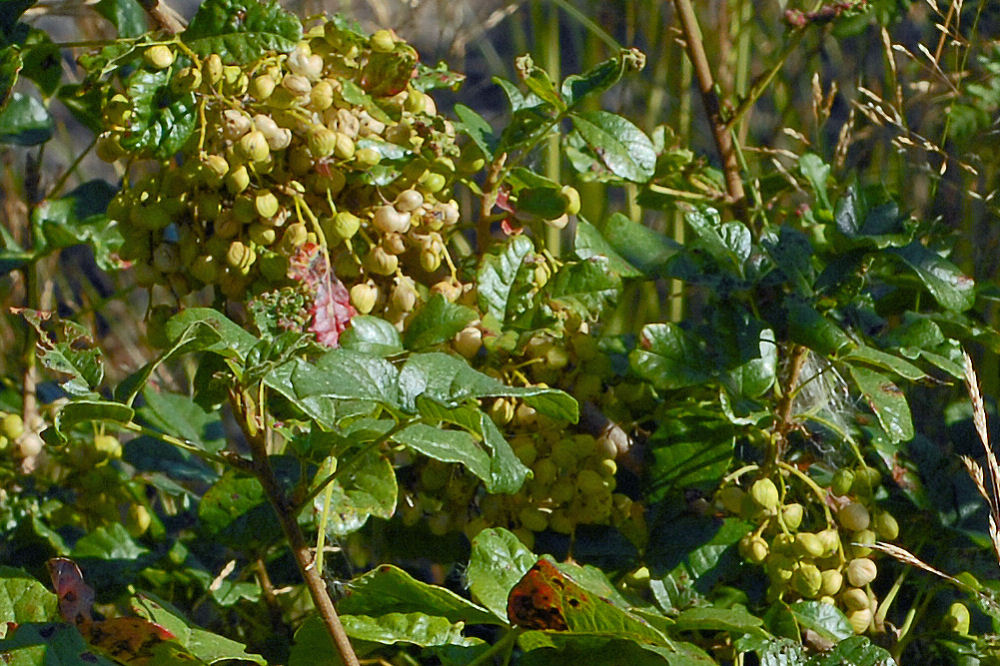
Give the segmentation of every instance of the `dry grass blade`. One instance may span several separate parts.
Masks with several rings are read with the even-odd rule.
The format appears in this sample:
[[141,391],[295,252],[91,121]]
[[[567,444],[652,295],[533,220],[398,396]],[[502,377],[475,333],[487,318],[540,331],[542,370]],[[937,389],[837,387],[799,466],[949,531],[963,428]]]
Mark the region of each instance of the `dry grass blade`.
[[998,560],[1000,564],[1000,531],[997,526],[1000,522],[1000,465],[990,444],[985,409],[977,377],[971,357],[963,351],[965,383],[973,409],[973,421],[986,455],[986,468],[989,474],[990,483],[987,489],[985,485],[982,470],[977,464],[963,460],[972,478],[986,499],[990,510],[990,535]]

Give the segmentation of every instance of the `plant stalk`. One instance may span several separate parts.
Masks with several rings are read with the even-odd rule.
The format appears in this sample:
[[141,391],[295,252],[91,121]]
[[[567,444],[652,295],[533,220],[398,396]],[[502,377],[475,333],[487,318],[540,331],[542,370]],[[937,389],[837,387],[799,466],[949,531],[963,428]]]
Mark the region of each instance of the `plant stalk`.
[[230,392],[230,403],[251,451],[254,474],[260,482],[267,497],[275,511],[291,551],[312,599],[345,666],[361,666],[326,587],[325,582],[316,567],[308,545],[296,519],[296,513],[292,503],[277,479],[269,462],[265,434],[249,421],[252,417],[247,413],[245,395],[233,388]]
[[699,25],[690,0],[673,0],[684,38],[687,51],[698,84],[706,114],[709,120],[716,146],[721,158],[729,202],[734,208],[739,218],[745,218],[745,195],[732,137],[727,124],[722,117],[719,98],[711,69],[706,55]]

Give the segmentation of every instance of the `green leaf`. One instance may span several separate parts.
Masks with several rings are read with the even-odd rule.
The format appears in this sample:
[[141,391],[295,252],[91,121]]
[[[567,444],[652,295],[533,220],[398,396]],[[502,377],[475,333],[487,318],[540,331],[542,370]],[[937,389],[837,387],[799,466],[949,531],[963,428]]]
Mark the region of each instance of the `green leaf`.
[[468,307],[451,303],[442,294],[434,294],[429,300],[416,314],[408,324],[404,337],[404,343],[407,349],[417,350],[443,343],[449,340],[477,317],[476,311]]
[[829,199],[827,188],[827,182],[830,172],[830,166],[824,162],[819,156],[813,153],[807,153],[799,157],[798,167],[801,173],[808,181],[816,197],[817,202],[823,210],[832,211],[832,206]]
[[807,347],[813,351],[824,356],[835,356],[846,349],[854,348],[857,344],[834,322],[820,313],[809,304],[793,295],[785,299],[784,307],[786,315],[784,319],[788,326],[788,334],[791,340]]
[[302,37],[302,26],[294,15],[283,10],[277,2],[258,2],[254,0],[206,0],[199,8],[188,27],[181,35],[182,40],[198,55],[205,56],[216,53],[227,63],[247,64],[261,57],[266,51],[290,52]]
[[460,123],[456,127],[466,133],[483,153],[487,163],[491,163],[494,158],[494,152],[499,143],[499,138],[485,119],[472,109],[462,104],[455,104],[454,111]]
[[349,582],[347,595],[338,604],[338,611],[343,614],[377,616],[393,613],[412,613],[421,612],[430,615],[443,617],[453,623],[478,624],[499,624],[496,617],[485,609],[442,587],[420,582],[401,569],[389,564],[385,564]]
[[306,363],[300,359],[281,365],[264,379],[269,386],[276,386],[286,376],[296,398],[324,397],[345,400],[361,400],[396,407],[400,404],[398,383],[399,374],[395,367],[384,359],[344,349],[334,349],[321,356],[313,363]]
[[82,244],[90,246],[100,267],[105,270],[111,270],[117,266],[113,253],[117,251],[122,241],[120,233],[109,221],[105,213],[108,204],[116,192],[115,188],[103,180],[91,180],[79,186],[65,196],[57,199],[45,199],[32,210],[31,217],[37,245],[48,250],[52,250]]
[[920,368],[897,356],[883,352],[874,348],[861,344],[852,349],[842,357],[843,359],[865,363],[894,373],[906,379],[913,381],[921,380],[927,376]]
[[51,98],[58,88],[62,80],[62,59],[59,46],[55,44],[45,31],[35,28],[31,28],[26,37],[21,43],[23,67],[20,75],[33,81],[45,99]]
[[675,254],[680,247],[676,242],[662,234],[632,220],[620,213],[615,213],[598,225],[603,238],[628,262],[647,275],[655,275],[659,273],[669,258]]
[[99,0],[95,6],[96,11],[114,25],[118,32],[119,37],[138,37],[147,31],[147,24],[145,12],[140,4],[135,0]]
[[891,253],[899,258],[916,273],[928,290],[941,306],[949,310],[960,312],[967,310],[972,307],[975,301],[975,284],[973,279],[963,274],[959,268],[916,240],[905,247],[892,249]]
[[103,358],[101,350],[93,345],[90,331],[81,325],[68,320],[58,320],[57,336],[52,336],[42,325],[50,315],[32,310],[22,310],[21,313],[38,334],[37,353],[43,365],[54,372],[69,376],[61,384],[63,389],[72,396],[88,396],[93,394],[93,390],[100,385],[104,376]]
[[8,41],[14,38],[19,19],[26,10],[36,4],[36,0],[0,0],[0,37],[3,37],[4,41]]
[[272,543],[281,537],[281,528],[274,510],[266,499],[260,482],[254,477],[244,476],[231,470],[206,491],[198,507],[198,515],[203,527],[211,533],[220,543],[241,549],[257,548]]
[[[521,637],[519,644],[526,654],[517,661],[518,666],[562,666],[566,664],[577,666],[663,666],[670,663],[658,650],[650,651],[649,646],[640,645],[633,641],[586,634],[560,634],[536,632],[529,632]],[[677,665],[692,666],[703,663],[715,664],[711,661],[707,662],[677,661]]]
[[149,425],[163,433],[174,436],[211,453],[218,453],[226,447],[226,439],[220,413],[207,411],[195,402],[191,397],[159,390],[147,386],[142,393],[146,405],[139,410],[139,414]]
[[526,54],[515,58],[515,66],[520,77],[530,91],[541,100],[550,105],[560,112],[566,110],[566,105],[548,74],[545,70],[535,66],[530,55]]
[[814,293],[813,286],[816,280],[816,271],[812,263],[813,248],[809,238],[802,232],[787,225],[783,225],[779,228],[777,236],[773,234],[765,234],[761,240],[761,244],[770,256],[775,265],[801,294],[808,297]]
[[161,625],[176,636],[176,642],[180,643],[190,654],[201,660],[210,664],[231,660],[248,661],[263,665],[268,662],[260,655],[248,653],[245,645],[220,635],[201,629],[187,620],[179,610],[167,602],[152,594],[139,594],[133,600],[133,608],[139,616]]
[[844,613],[835,606],[817,601],[799,601],[789,607],[791,613],[800,626],[816,632],[825,640],[833,642],[840,641],[854,635],[852,627]]
[[406,643],[424,647],[440,645],[474,645],[474,641],[462,635],[463,623],[451,623],[445,618],[420,612],[411,613],[391,613],[376,617],[361,615],[343,615],[341,619],[347,634],[352,638],[384,644]]
[[483,256],[477,274],[477,293],[479,305],[483,312],[502,327],[530,307],[532,294],[535,263],[534,245],[527,236],[517,235],[510,238],[504,246]]
[[66,404],[58,413],[55,422],[55,426],[58,430],[67,431],[78,423],[99,422],[110,422],[124,425],[130,423],[134,416],[134,411],[129,407],[120,403],[97,400],[76,400]]
[[139,67],[128,79],[126,93],[132,102],[134,111],[129,129],[122,137],[120,145],[128,151],[142,153],[163,160],[173,157],[184,145],[193,134],[198,117],[194,95],[190,93],[177,93],[172,90],[170,84],[172,68],[150,71]]
[[908,441],[915,435],[910,410],[905,396],[899,388],[886,376],[863,367],[851,364],[849,368],[851,375],[878,419],[883,429],[893,442]]
[[19,73],[23,66],[23,62],[19,48],[12,46],[8,46],[5,48],[0,48],[0,113],[2,113],[10,99],[12,90],[18,79]]
[[[327,532],[337,537],[343,537],[362,528],[370,516],[385,519],[391,518],[395,511],[397,498],[397,481],[391,462],[376,451],[369,451],[360,462],[352,466],[349,473],[340,475],[331,485]],[[322,492],[314,499],[314,507],[319,512],[323,512],[327,493]]]
[[575,128],[590,147],[612,173],[626,180],[639,183],[647,182],[654,175],[656,163],[656,152],[651,140],[635,125],[623,117],[603,111],[595,110],[571,115]]
[[541,413],[554,419],[575,422],[579,419],[579,407],[575,400],[563,391],[539,386],[519,387],[507,386],[498,380],[472,369],[465,360],[441,352],[432,352],[411,355],[400,371],[398,380],[400,403],[409,411],[415,411],[417,398],[422,396],[450,407],[472,400],[501,397],[519,397]]
[[350,326],[341,336],[339,340],[341,348],[366,354],[384,357],[398,354],[404,351],[399,332],[391,323],[382,318],[368,315],[357,315],[351,319]]
[[578,215],[574,247],[574,251],[577,257],[584,260],[596,257],[602,257],[606,259],[608,268],[621,278],[640,277],[643,273],[622,257],[595,226]]
[[561,303],[585,319],[596,319],[608,306],[613,304],[620,298],[622,290],[621,278],[610,267],[610,262],[605,257],[593,257],[579,262],[570,262],[563,265],[552,279],[546,284],[544,292],[546,297]]
[[52,137],[54,130],[54,121],[46,108],[36,98],[18,92],[14,92],[0,114],[0,144],[4,143],[25,146],[37,145],[46,142]]
[[7,621],[21,624],[31,622],[43,622],[56,617],[57,609],[57,596],[46,589],[41,583],[21,569],[0,566],[0,616]]
[[763,620],[749,613],[745,607],[739,604],[729,608],[705,607],[690,608],[681,612],[675,619],[674,629],[681,631],[722,631],[734,634],[753,634],[766,635],[762,628]]
[[430,458],[444,462],[463,464],[473,474],[484,481],[488,491],[492,491],[493,481],[490,469],[490,457],[469,433],[464,431],[443,429],[421,423],[415,423],[393,435],[392,440],[405,445]]
[[[294,643],[289,654],[288,666],[314,666],[321,664],[332,666],[344,666],[324,621],[317,613],[307,618],[294,633]],[[363,656],[362,651],[357,644],[353,645],[357,652]]]
[[108,560],[135,560],[150,552],[145,548],[138,545],[131,537],[124,526],[119,523],[113,523],[107,526],[102,526],[97,528],[79,539],[74,546],[72,552],[72,558],[90,558]]
[[715,488],[729,469],[736,443],[733,425],[715,415],[700,416],[681,407],[666,413],[659,426],[648,440],[652,459],[649,469],[649,501],[654,502],[664,499],[672,494],[677,495],[687,488],[699,488],[709,491]]
[[0,640],[0,661],[11,666],[65,666],[85,664],[89,666],[116,666],[116,663],[92,651],[77,628],[69,624],[45,622],[27,622],[10,631],[5,639]]
[[889,652],[882,648],[872,644],[868,638],[863,636],[853,636],[842,641],[830,651],[813,657],[808,661],[808,666],[840,666],[845,663],[854,666],[896,666],[896,663]]
[[834,218],[836,231],[853,247],[880,249],[891,247],[902,247],[910,244],[913,237],[913,229],[908,224],[908,218],[900,212],[897,204],[893,201],[876,203],[877,193],[867,191],[852,185],[837,203]]
[[171,344],[175,344],[183,338],[195,333],[192,344],[192,350],[209,351],[227,357],[244,357],[259,343],[258,339],[220,312],[210,308],[187,308],[170,318],[165,325],[165,333]]
[[739,222],[722,223],[717,211],[713,209],[692,210],[685,215],[685,219],[698,236],[701,245],[709,255],[713,257],[720,267],[727,269],[742,277],[744,264],[750,256],[752,241],[749,229],[743,224]]
[[471,595],[491,611],[495,616],[505,623],[507,622],[507,602],[510,590],[536,562],[537,556],[527,549],[514,534],[504,528],[489,528],[479,532],[473,539],[471,553],[466,575],[466,579]]
[[622,49],[616,56],[600,63],[581,75],[572,75],[564,79],[561,88],[562,97],[570,107],[575,106],[588,97],[604,91],[616,84],[622,77],[628,68],[639,68],[639,58],[645,58],[635,49]]
[[651,382],[655,387],[663,389],[674,389],[703,384],[712,377],[708,360],[698,341],[674,323],[646,324],[640,335],[639,346],[630,353],[629,359],[632,369],[639,376]]

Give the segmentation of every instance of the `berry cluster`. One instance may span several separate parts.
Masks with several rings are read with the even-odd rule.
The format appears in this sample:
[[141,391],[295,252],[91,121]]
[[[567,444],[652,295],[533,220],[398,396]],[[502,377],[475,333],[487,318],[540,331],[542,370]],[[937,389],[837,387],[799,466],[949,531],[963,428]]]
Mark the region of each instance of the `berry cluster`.
[[[864,633],[873,627],[878,601],[870,585],[877,577],[876,552],[871,547],[877,539],[892,540],[898,536],[899,526],[891,514],[874,506],[873,494],[881,482],[880,474],[871,467],[861,467],[856,470],[842,469],[836,473],[830,488],[824,489],[823,507],[816,507],[816,502],[793,502],[784,478],[779,475],[776,482],[767,476],[759,477],[745,490],[736,485],[725,486],[716,494],[717,505],[722,509],[754,522],[758,527],[739,541],[739,552],[746,562],[763,566],[770,580],[768,595],[788,601],[808,599],[836,605],[844,611],[856,633]],[[783,494],[779,489],[779,485],[787,488]]]
[[[216,285],[226,297],[236,300],[290,283],[290,261],[309,244],[321,247],[356,312],[380,314],[399,324],[430,291],[454,300],[463,292],[446,248],[450,234],[459,222],[459,207],[451,197],[457,162],[463,165],[452,124],[438,115],[432,97],[414,87],[416,51],[386,30],[366,38],[331,21],[313,27],[291,53],[271,53],[246,67],[225,63],[216,53],[200,60],[174,43],[148,46],[140,66],[149,71],[168,71],[172,91],[191,96],[198,114],[197,128],[180,152],[129,181],[108,207],[125,240],[120,257],[134,264],[137,282],[142,286],[167,285],[178,297],[205,285]],[[106,130],[98,140],[98,154],[108,160],[122,159],[139,110],[127,90],[110,95],[102,109]],[[127,178],[143,170],[129,168]]]

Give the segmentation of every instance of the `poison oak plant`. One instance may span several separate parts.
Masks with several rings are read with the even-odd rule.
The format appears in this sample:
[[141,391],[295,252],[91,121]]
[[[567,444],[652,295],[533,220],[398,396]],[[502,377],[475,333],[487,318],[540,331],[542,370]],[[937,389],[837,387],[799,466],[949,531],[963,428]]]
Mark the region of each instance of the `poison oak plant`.
[[[23,185],[29,230],[4,233],[0,267],[23,276],[24,302],[15,311],[34,336],[24,371],[3,396],[0,609],[7,623],[0,654],[29,663],[79,659],[91,663],[375,663],[732,663],[754,655],[764,664],[881,664],[994,653],[985,626],[997,621],[992,546],[975,531],[965,503],[951,509],[941,497],[961,495],[963,470],[942,479],[947,437],[910,405],[967,377],[961,348],[1000,339],[982,320],[991,287],[976,284],[950,258],[949,239],[937,225],[913,217],[887,187],[843,174],[817,151],[797,155],[778,183],[753,178],[736,125],[774,81],[791,51],[816,30],[848,29],[872,18],[870,3],[840,3],[786,14],[789,45],[744,96],[724,104],[695,6],[678,0],[675,11],[722,170],[715,170],[670,126],[644,132],[631,118],[600,109],[602,94],[646,68],[646,56],[630,48],[562,81],[525,54],[514,61],[517,81],[496,79],[508,106],[505,121],[493,124],[468,105],[439,113],[435,91],[462,83],[445,65],[430,66],[390,29],[367,34],[343,16],[302,18],[256,0],[206,0],[188,24],[156,19],[164,30],[149,32],[133,2],[98,3],[123,37],[77,51],[81,80],[67,85],[38,63],[65,47],[18,19],[31,2],[4,2],[0,141],[28,147]],[[123,374],[88,326],[48,311],[40,285],[60,249],[89,245],[101,270],[130,277],[150,298],[145,324],[151,356]],[[36,166],[52,131],[55,98],[94,133],[93,151],[122,175],[120,183],[91,180],[63,194],[70,171],[49,188]],[[683,244],[620,212],[589,218],[568,176],[635,197],[628,204],[651,218],[679,216],[687,227]],[[621,323],[622,302],[670,284],[685,288],[691,311]],[[975,616],[949,591],[878,555],[885,551],[940,570],[960,552],[969,569],[955,578],[977,603]],[[961,426],[961,409],[949,408],[949,425]]]

